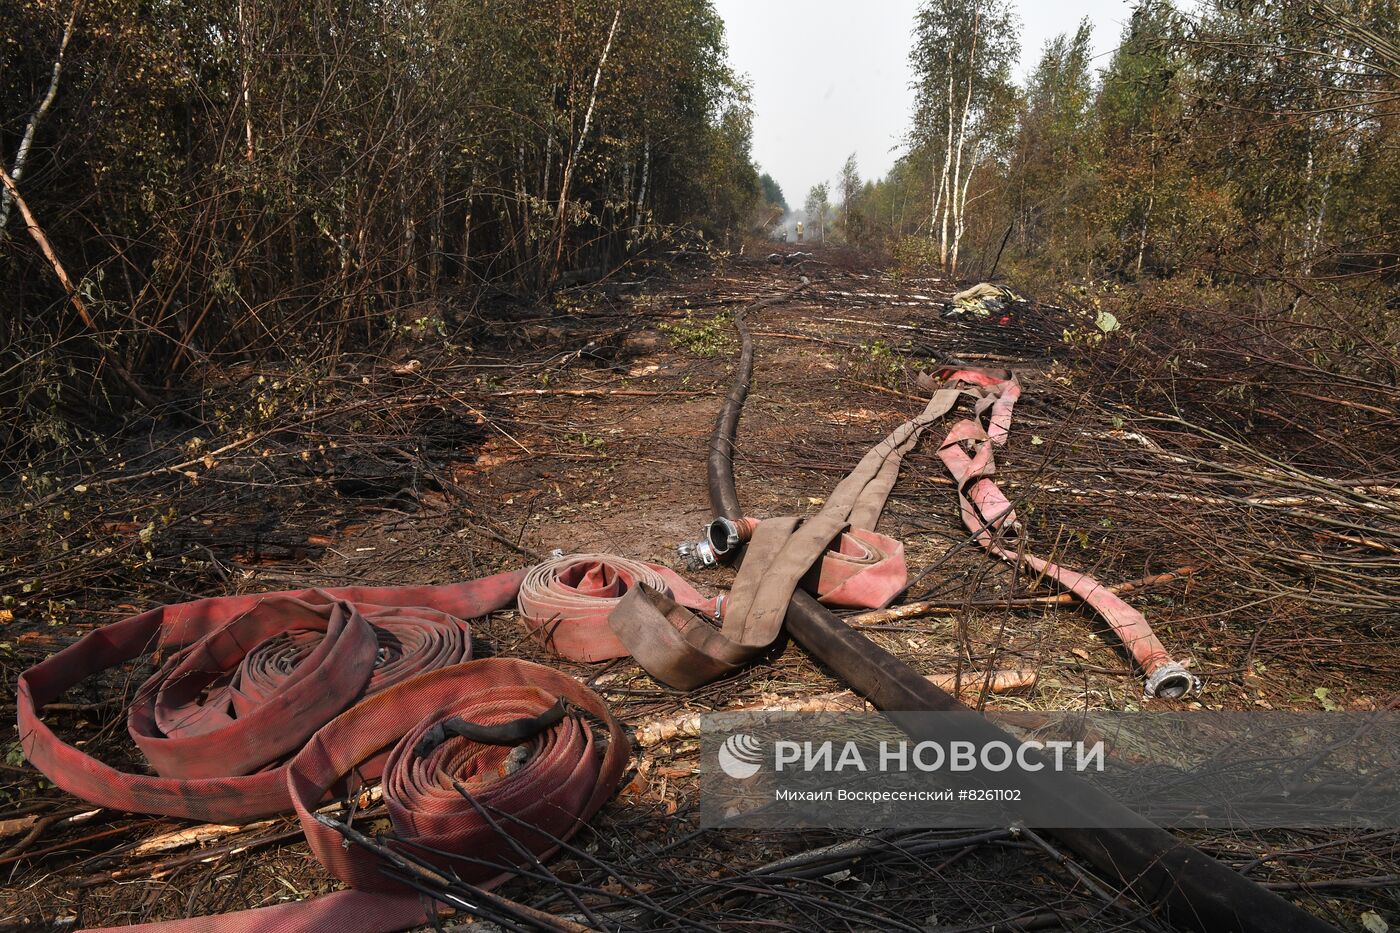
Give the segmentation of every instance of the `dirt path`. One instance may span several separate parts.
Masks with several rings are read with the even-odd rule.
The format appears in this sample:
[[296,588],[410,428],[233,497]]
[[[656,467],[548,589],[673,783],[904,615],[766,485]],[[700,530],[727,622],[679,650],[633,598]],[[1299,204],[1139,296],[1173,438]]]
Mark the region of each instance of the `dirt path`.
[[[424,466],[416,447],[390,504],[358,508],[341,488],[327,500],[301,480],[257,494],[274,509],[265,537],[295,542],[291,550],[219,557],[184,589],[253,593],[290,586],[451,581],[520,565],[524,558],[501,538],[529,550],[606,551],[678,566],[674,549],[709,519],[704,462],[712,423],[731,374],[734,343],[727,313],[743,302],[787,288],[804,272],[814,280],[808,291],[750,321],[759,340],[755,382],[741,425],[737,456],[739,493],[750,515],[810,514],[865,450],[920,407],[913,377],[932,358],[1016,363],[1027,390],[1000,476],[1014,495],[1028,496],[1023,512],[1037,546],[1113,583],[1190,564],[1198,558],[1190,538],[1148,523],[1124,524],[1121,502],[1077,493],[1078,474],[1063,471],[1091,448],[1138,459],[1148,456],[1065,366],[1055,308],[1007,325],[943,321],[937,311],[954,288],[938,280],[893,280],[833,252],[799,268],[748,260],[609,295],[573,293],[572,325],[507,323],[478,330],[471,360],[418,373],[430,389],[467,404],[478,440],[467,458],[449,455]],[[985,604],[1026,590],[1006,568],[968,545],[931,435],[907,463],[880,530],[905,542],[912,570],[937,569],[912,595],[934,594],[967,607],[869,632],[923,673],[1025,666],[1040,674],[1035,692],[979,700],[1005,708],[1136,708],[1142,683],[1109,632],[1073,607],[1010,611]],[[27,844],[32,857],[0,858],[11,873],[0,889],[0,923],[115,923],[212,913],[309,896],[332,887],[284,819],[195,848],[135,859],[131,847],[179,825],[174,821],[104,814],[93,829],[65,830]],[[732,925],[761,917],[792,923],[846,909],[913,924],[971,925],[1058,911],[1083,929],[1119,929],[1130,915],[1104,904],[1037,851],[995,844],[830,881],[785,903],[717,902],[702,916]],[[685,881],[699,897],[724,872],[830,842],[829,834],[768,837],[716,833],[693,839],[695,745],[681,742],[646,749],[628,789],[600,817],[587,841],[598,854],[660,891]],[[692,710],[717,709],[842,689],[798,648],[778,649],[734,678],[685,695],[662,688],[628,659],[597,667],[562,662],[525,637],[512,611],[477,624],[479,652],[540,660],[593,683],[630,726]],[[1240,677],[1259,648],[1258,628],[1226,626],[1230,595],[1193,578],[1150,590],[1139,601],[1165,640],[1208,678],[1201,706],[1231,708],[1291,704],[1294,691]],[[22,642],[14,666],[124,610],[131,596],[88,587],[77,617]],[[120,723],[112,706],[100,705],[62,720],[120,757]],[[366,369],[363,381],[393,382],[396,400],[424,392],[404,354]],[[506,893],[548,910],[568,909],[547,891],[516,881]],[[28,775],[14,785],[18,798],[72,804]],[[1337,694],[1359,704],[1381,689],[1382,669]],[[379,451],[432,442],[432,427],[379,444]],[[727,586],[728,570],[694,575],[702,587]],[[1283,657],[1294,678],[1307,684],[1317,672]],[[110,872],[135,866],[131,880],[113,884]],[[585,871],[564,859],[564,873]]]

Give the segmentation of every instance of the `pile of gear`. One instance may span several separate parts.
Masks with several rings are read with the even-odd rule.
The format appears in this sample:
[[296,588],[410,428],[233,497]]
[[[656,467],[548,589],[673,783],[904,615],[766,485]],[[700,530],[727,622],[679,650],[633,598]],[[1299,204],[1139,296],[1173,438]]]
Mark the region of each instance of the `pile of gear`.
[[953,319],[964,316],[983,319],[991,319],[1004,326],[1013,322],[1017,311],[1027,303],[1026,299],[1006,287],[985,282],[980,283],[954,295],[944,306],[941,316],[945,319]]

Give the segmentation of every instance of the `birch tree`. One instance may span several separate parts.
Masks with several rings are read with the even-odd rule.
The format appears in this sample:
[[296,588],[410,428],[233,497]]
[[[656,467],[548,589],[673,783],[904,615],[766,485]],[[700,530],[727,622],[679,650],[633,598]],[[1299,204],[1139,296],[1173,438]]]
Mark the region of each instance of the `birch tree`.
[[927,0],[918,11],[911,60],[915,76],[916,106],[912,139],[929,158],[933,167],[928,231],[937,244],[941,268],[956,275],[962,238],[966,228],[966,211],[973,174],[988,156],[998,151],[1013,122],[1011,104],[1015,96],[1009,70],[1019,51],[1016,20],[1006,0]]
[[565,242],[567,210],[575,168],[584,150],[598,98],[599,87],[616,34],[623,7],[619,1],[616,7],[592,80],[590,93],[580,129],[569,157],[564,166],[556,218],[556,239],[553,274],[557,276]]
[[[81,0],[76,0],[66,23],[52,69],[46,92],[29,118],[15,156],[14,162],[9,174],[12,181],[17,184],[23,176],[26,164],[38,127],[53,104],[58,92],[65,56],[81,7]],[[0,193],[0,237],[7,226],[13,202],[11,191],[7,185]]]
[[1147,0],[1133,12],[1104,74],[1097,107],[1105,159],[1100,169],[1106,192],[1102,214],[1106,226],[1118,231],[1118,241],[1126,248],[1113,263],[1130,262],[1135,276],[1141,276],[1154,242],[1165,238],[1157,235],[1159,229],[1167,226],[1185,194],[1186,171],[1179,141],[1185,103],[1181,85],[1184,77],[1179,26],[1174,9],[1166,0]]
[[1091,69],[1091,24],[1085,17],[1073,35],[1064,32],[1048,42],[1026,88],[1011,176],[1012,192],[1008,200],[1022,248],[1030,255],[1044,254],[1050,247],[1049,239],[1057,233],[1065,238],[1058,257],[1078,256],[1080,245],[1091,241],[1093,231],[1082,223],[1082,201],[1098,194],[1092,186],[1092,169],[1098,156],[1098,131],[1093,121],[1094,85]]

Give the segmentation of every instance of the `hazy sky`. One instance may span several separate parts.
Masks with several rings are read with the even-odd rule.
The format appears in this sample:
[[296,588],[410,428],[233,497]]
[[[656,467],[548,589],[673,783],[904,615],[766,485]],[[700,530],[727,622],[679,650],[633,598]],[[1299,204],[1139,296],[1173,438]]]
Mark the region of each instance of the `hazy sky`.
[[[880,177],[892,166],[908,123],[912,100],[908,54],[917,0],[713,0],[724,20],[732,65],[751,80],[755,112],[754,153],[756,161],[779,182],[790,206],[800,209],[809,187],[824,180],[833,181],[848,154],[856,152],[862,177]],[[1012,0],[1022,20],[1019,80],[1033,69],[1047,40],[1072,29],[1086,15],[1094,25],[1095,66],[1105,66],[1131,9],[1127,0]]]

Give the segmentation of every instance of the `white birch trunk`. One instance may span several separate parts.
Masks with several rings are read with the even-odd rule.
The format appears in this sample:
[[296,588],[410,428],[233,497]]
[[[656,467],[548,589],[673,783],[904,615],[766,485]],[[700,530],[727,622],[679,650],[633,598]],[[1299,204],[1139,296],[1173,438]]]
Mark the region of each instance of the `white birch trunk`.
[[563,251],[566,212],[573,171],[584,147],[597,99],[601,75],[610,52],[620,18],[621,3],[619,1],[593,79],[589,102],[585,112],[583,124],[574,148],[564,168],[560,191],[559,204],[556,222],[556,247],[554,259],[556,270]]
[[968,171],[963,180],[959,203],[959,208],[954,227],[954,238],[951,252],[950,275],[956,275],[959,257],[960,245],[965,229],[965,207],[971,179],[976,167],[976,157],[970,163]]
[[650,141],[649,137],[645,140],[642,164],[640,185],[636,200],[631,231],[631,236],[634,241],[639,231],[646,198],[648,193],[650,157]]
[[540,198],[545,201],[549,198],[550,186],[550,176],[552,168],[552,161],[554,146],[553,132],[549,132],[546,136],[545,159],[541,179]]
[[[45,95],[31,116],[18,148],[13,166],[9,174],[13,182],[17,184],[23,176],[24,169],[38,126],[52,105],[56,97],[67,46],[72,36],[81,4],[80,0],[75,4],[66,25],[58,53],[53,66],[50,82]],[[8,188],[0,189],[0,234],[5,230],[12,209],[13,199]]]
[[[977,45],[980,23],[980,12],[974,13],[972,41],[967,60],[967,91],[960,121],[950,192],[950,206],[955,234],[955,241],[959,238],[962,225],[964,204],[959,195],[965,196],[966,187],[962,182],[961,172],[973,91]],[[944,267],[952,273],[956,272],[956,242],[949,258],[946,246],[944,250]]]
[[1144,214],[1140,230],[1138,250],[1135,267],[1135,273],[1136,277],[1141,277],[1144,261],[1145,247],[1151,214],[1155,203],[1155,175],[1156,167],[1154,159],[1150,176],[1149,189],[1149,197]]
[[252,59],[251,50],[251,40],[249,35],[246,8],[246,4],[240,0],[238,7],[238,20],[242,62],[241,63],[241,91],[244,119],[246,159],[250,165],[254,162],[255,153],[251,105],[251,78],[250,71]]
[[942,223],[939,236],[940,252],[940,268],[946,269],[947,259],[947,236],[949,189],[949,182],[953,157],[954,123],[952,51],[950,46],[948,53],[949,83],[946,104],[948,113],[947,138],[944,164],[940,176],[934,217],[931,222],[931,234],[933,225]]

